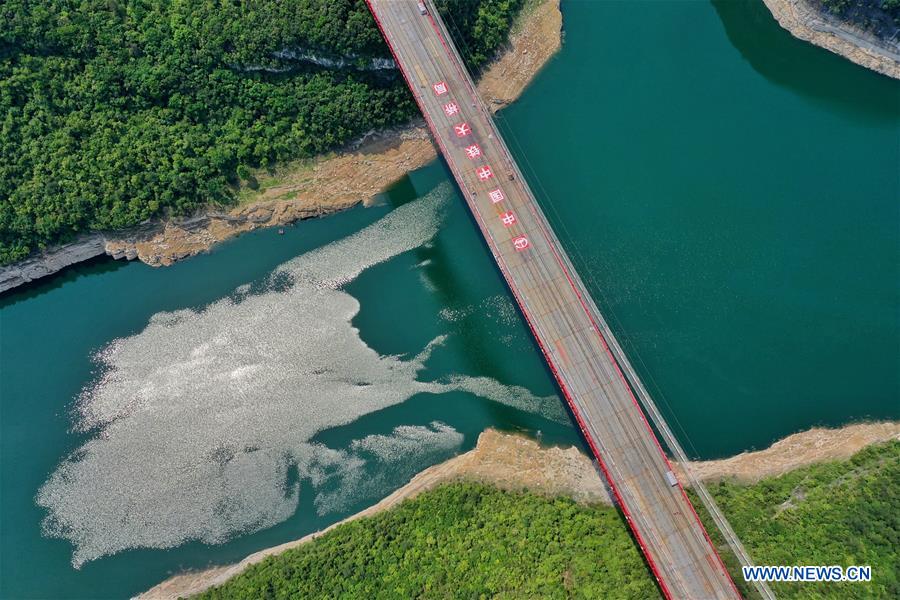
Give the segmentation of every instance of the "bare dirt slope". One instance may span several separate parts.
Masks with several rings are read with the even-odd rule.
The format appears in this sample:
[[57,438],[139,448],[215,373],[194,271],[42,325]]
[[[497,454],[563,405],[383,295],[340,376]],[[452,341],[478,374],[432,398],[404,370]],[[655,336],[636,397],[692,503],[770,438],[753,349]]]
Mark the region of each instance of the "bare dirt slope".
[[879,422],[854,424],[838,429],[815,428],[788,436],[763,450],[743,453],[726,459],[691,462],[690,469],[702,480],[708,481],[732,477],[749,484],[766,477],[776,476],[797,468],[814,463],[846,459],[868,445],[900,438],[900,422]]
[[271,174],[259,174],[259,192],[243,191],[248,200],[226,213],[211,212],[187,221],[170,221],[148,235],[139,235],[107,241],[106,252],[117,258],[136,258],[153,266],[164,266],[207,250],[213,245],[241,233],[262,227],[283,226],[299,220],[330,214],[370,200],[408,172],[423,166],[436,157],[428,132],[423,125],[415,125],[404,129],[373,133],[356,145],[338,153],[286,166]]
[[526,11],[514,26],[509,45],[505,52],[498,58],[482,76],[478,84],[482,97],[494,112],[518,98],[535,76],[556,53],[560,49],[562,40],[562,15],[559,8],[559,0],[541,0],[532,5],[526,7]]

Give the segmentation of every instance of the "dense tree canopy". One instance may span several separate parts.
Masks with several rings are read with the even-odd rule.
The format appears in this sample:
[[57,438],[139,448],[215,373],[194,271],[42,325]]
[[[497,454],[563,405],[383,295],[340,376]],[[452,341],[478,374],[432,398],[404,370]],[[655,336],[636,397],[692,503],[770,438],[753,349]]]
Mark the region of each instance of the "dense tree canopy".
[[899,30],[900,24],[900,0],[812,0],[814,6],[858,27],[884,42],[895,38]]
[[477,73],[493,57],[497,50],[505,41],[513,21],[523,4],[523,0],[483,0],[479,2],[452,0],[434,0],[444,19],[446,26],[456,42],[461,56],[470,68]]
[[900,0],[819,0],[824,7],[834,14],[843,15],[852,11],[863,13],[880,10],[885,12],[888,16],[896,22],[900,22]]
[[612,508],[581,506],[566,498],[548,499],[531,494],[511,494],[480,484],[458,483],[441,487],[374,517],[343,525],[320,539],[259,563],[228,583],[201,596],[207,600],[231,598],[563,598],[632,598],[646,600],[660,596],[624,523]]
[[[19,259],[34,250],[86,230],[120,229],[166,214],[186,214],[211,203],[231,203],[238,173],[248,174],[248,169],[321,153],[369,129],[402,122],[414,114],[415,106],[397,71],[364,69],[371,59],[390,56],[363,0],[4,0],[0,10],[0,265]],[[361,68],[331,69],[277,56],[284,49],[349,60]],[[477,10],[497,4],[507,16],[509,1],[479,0],[465,3]],[[498,46],[506,36],[491,27],[489,43]]]

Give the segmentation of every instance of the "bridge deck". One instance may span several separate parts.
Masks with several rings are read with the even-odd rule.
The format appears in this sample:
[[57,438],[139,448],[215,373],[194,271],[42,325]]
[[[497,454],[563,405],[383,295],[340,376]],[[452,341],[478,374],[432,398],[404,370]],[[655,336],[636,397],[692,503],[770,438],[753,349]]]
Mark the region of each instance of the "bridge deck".
[[680,485],[671,485],[666,476],[671,468],[604,337],[609,336],[583,284],[570,263],[473,86],[437,12],[429,1],[427,15],[421,15],[414,0],[368,0],[369,6],[402,71],[521,310],[533,332],[640,545],[665,595],[671,598],[735,598],[739,596]]

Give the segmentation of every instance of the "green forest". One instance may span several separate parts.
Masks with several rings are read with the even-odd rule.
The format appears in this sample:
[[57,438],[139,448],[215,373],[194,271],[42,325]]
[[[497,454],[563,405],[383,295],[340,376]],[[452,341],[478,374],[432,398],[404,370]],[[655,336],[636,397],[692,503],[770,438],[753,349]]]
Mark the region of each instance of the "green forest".
[[[872,565],[872,583],[813,583],[771,584],[772,589],[779,598],[797,598],[808,599],[831,598],[844,600],[900,597],[900,485],[900,442],[870,446],[847,461],[825,463],[797,470],[747,486],[727,481],[707,486],[756,563],[768,565]],[[707,530],[715,539],[717,532],[707,519]],[[742,579],[736,575],[735,580],[741,587]]]
[[[0,3],[0,232],[0,266],[51,244],[69,239],[81,231],[126,229],[150,218],[190,214],[208,205],[226,206],[234,202],[238,182],[253,169],[318,154],[341,145],[368,130],[405,122],[417,111],[398,71],[365,69],[373,59],[391,57],[363,0],[6,0]],[[449,28],[461,44],[464,58],[477,72],[505,40],[521,0],[469,0]],[[282,49],[350,60],[357,66],[337,70],[277,56]]]
[[824,7],[831,12],[838,15],[844,15],[852,11],[860,12],[875,11],[879,10],[885,13],[896,22],[900,23],[900,0],[819,0]]
[[428,492],[389,511],[343,525],[315,541],[259,563],[231,581],[200,596],[205,599],[240,598],[562,598],[574,595],[590,598],[637,598],[644,600],[660,597],[639,553],[618,513],[609,507],[582,506],[567,498],[548,499],[529,493],[508,493],[480,483],[453,483]]
[[[512,493],[476,483],[451,483],[425,493],[389,511],[342,525],[316,540],[260,562],[232,580],[199,596],[205,600],[239,598],[591,598],[644,599],[661,597],[618,511],[605,505],[583,506],[565,498],[546,498],[530,493]],[[816,565],[872,565],[873,583],[810,584],[772,584],[778,598],[900,598],[897,566],[900,561],[900,442],[866,448],[850,460],[811,466],[745,486],[729,480],[709,487],[757,564]],[[754,597],[734,568],[735,581],[744,588],[745,597]]]
[[813,6],[817,6],[823,11],[829,13],[866,31],[885,42],[893,38],[900,27],[900,0],[813,0]]

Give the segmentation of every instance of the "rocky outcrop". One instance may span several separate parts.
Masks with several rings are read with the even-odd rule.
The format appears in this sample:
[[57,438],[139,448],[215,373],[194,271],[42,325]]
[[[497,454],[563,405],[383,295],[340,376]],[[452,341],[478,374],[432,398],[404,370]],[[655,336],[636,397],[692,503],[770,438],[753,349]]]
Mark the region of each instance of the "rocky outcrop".
[[320,203],[272,202],[252,205],[231,213],[212,212],[189,218],[146,223],[140,227],[124,232],[95,233],[82,236],[71,242],[44,251],[12,265],[0,267],[0,293],[56,273],[69,266],[104,255],[119,260],[140,260],[151,266],[167,266],[177,261],[206,251],[216,243],[243,232],[266,226],[290,224],[298,220],[320,216],[350,207],[360,200],[346,200],[342,202]]
[[105,237],[99,234],[91,234],[74,241],[32,256],[20,262],[0,268],[0,293],[35,280],[55,273],[71,265],[78,263],[103,255],[105,251]]
[[831,15],[816,8],[807,0],[762,0],[780,25],[796,37],[819,46],[844,57],[853,62],[893,78],[900,79],[900,43],[897,39],[887,40],[878,39],[869,33],[850,23],[842,21]]

